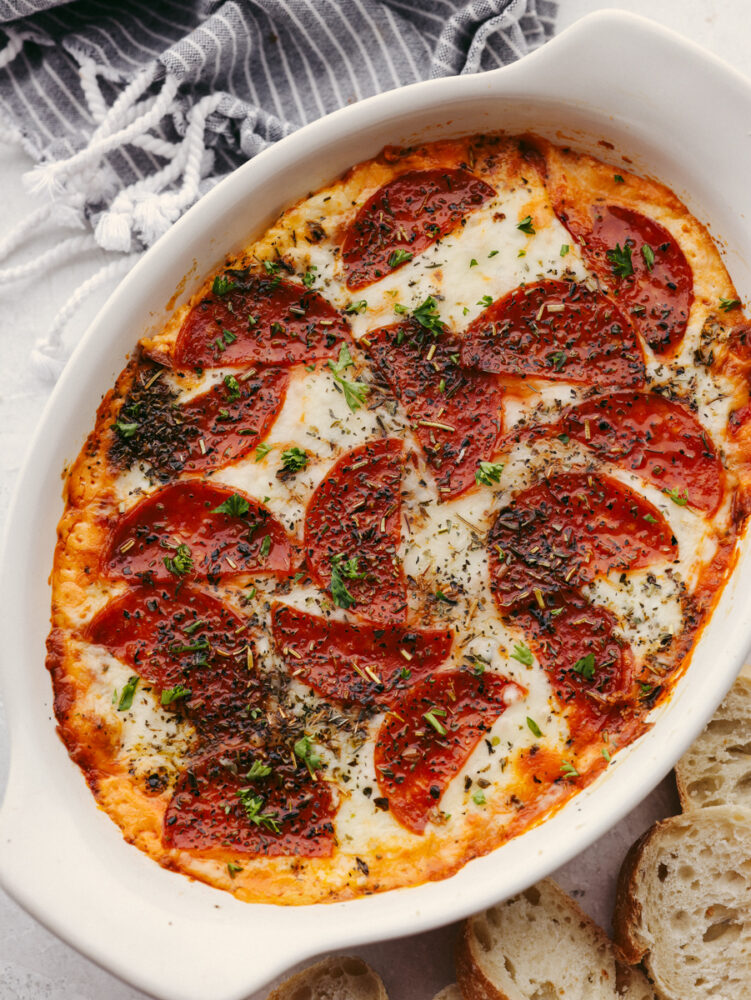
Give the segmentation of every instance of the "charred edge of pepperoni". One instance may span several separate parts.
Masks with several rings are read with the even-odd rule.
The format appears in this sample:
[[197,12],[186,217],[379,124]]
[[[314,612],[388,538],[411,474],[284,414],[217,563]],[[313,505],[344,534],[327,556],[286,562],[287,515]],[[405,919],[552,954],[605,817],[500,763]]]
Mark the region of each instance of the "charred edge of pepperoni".
[[379,788],[397,822],[414,833],[421,834],[432,817],[437,814],[440,801],[447,786],[469,757],[475,746],[506,708],[510,688],[520,693],[522,688],[500,676],[486,672],[479,676],[465,671],[448,671],[435,674],[433,678],[418,685],[403,698],[395,709],[386,715],[378,734],[375,747],[375,764]]
[[502,614],[534,594],[542,604],[546,595],[582,585],[602,573],[640,568],[661,557],[674,557],[677,546],[669,525],[659,510],[639,495],[607,476],[581,473],[559,473],[517,494],[511,503],[499,512],[488,538],[491,589]]
[[212,292],[189,312],[178,335],[173,354],[173,364],[177,367],[201,366],[205,368],[245,365],[249,363],[291,365],[336,356],[342,342],[349,341],[349,326],[336,309],[318,293],[277,274],[260,275],[249,271],[228,270],[215,279]]
[[220,849],[223,854],[314,857],[330,857],[336,844],[333,823],[335,805],[329,783],[315,778],[303,764],[292,759],[290,748],[279,745],[272,747],[222,747],[220,751],[195,762],[179,778],[164,818],[164,841],[167,846],[182,849],[204,851]]
[[186,471],[216,470],[241,459],[265,437],[284,403],[290,376],[285,369],[260,367],[247,378],[223,382],[183,404],[178,402],[178,393],[157,374],[163,369],[148,367],[138,371],[133,385],[124,400],[115,424],[110,459],[116,468],[129,468],[136,465],[145,470],[150,479],[166,482]]
[[310,686],[323,697],[372,709],[395,705],[407,690],[431,674],[449,656],[454,635],[449,629],[423,629],[346,623],[315,616],[281,604],[272,606],[272,628],[275,643],[298,681]]
[[390,438],[372,441],[356,448],[341,457],[317,487],[308,504],[305,517],[304,542],[309,569],[318,584],[331,593],[334,603],[371,622],[400,622],[406,618],[406,585],[402,567],[396,560],[396,552],[401,536],[401,482],[403,442],[399,439]]
[[502,391],[494,376],[466,368],[459,363],[460,342],[445,334],[435,338],[416,321],[412,320],[369,332],[367,351],[380,373],[404,405],[428,463],[433,471],[441,502],[452,499],[475,485],[475,475],[479,461],[489,459],[493,454],[502,426]]
[[492,373],[521,377],[590,383],[594,373],[615,385],[636,386],[644,384],[646,375],[642,350],[630,323],[615,300],[597,291],[591,291],[583,284],[554,280],[546,280],[516,288],[483,311],[466,329],[462,340],[461,359],[464,365]]
[[[198,480],[183,480],[171,484],[148,496],[114,522],[102,558],[104,575],[117,579],[140,580],[151,583],[178,579],[205,578],[213,580],[223,576],[252,572],[258,574],[286,574],[292,567],[294,552],[284,529],[272,514],[258,501],[229,489]],[[231,506],[231,512],[216,512],[223,503]]]
[[463,218],[495,195],[494,189],[470,172],[460,169],[430,169],[404,173],[383,186],[365,202],[348,228],[342,246],[342,257],[347,275],[347,288],[358,289],[371,284],[404,264],[458,226]]

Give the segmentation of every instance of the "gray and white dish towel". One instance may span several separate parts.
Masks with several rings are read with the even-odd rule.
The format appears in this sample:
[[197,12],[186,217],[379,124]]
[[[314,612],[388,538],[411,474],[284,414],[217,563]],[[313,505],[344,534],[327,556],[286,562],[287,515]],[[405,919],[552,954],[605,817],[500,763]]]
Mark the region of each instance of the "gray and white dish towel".
[[[113,252],[113,259],[74,293],[30,356],[35,369],[53,379],[60,372],[69,349],[62,332],[85,294],[129,270],[139,255],[206,191],[245,160],[310,121],[353,101],[419,80],[489,70],[512,62],[546,41],[553,33],[558,0],[160,0],[0,0],[0,142],[19,142],[38,164],[24,179],[39,205],[16,229],[0,233],[0,289],[27,280],[71,256],[98,247]],[[9,267],[8,258],[43,227],[70,227],[72,233],[32,260]]]

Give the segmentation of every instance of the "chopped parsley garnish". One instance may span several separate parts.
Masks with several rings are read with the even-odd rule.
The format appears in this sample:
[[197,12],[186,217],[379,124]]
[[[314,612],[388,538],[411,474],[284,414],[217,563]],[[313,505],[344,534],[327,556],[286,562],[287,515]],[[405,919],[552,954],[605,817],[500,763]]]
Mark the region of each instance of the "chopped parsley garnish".
[[239,494],[234,493],[218,506],[211,511],[214,513],[224,513],[232,517],[243,517],[249,512],[249,502]]
[[207,621],[203,619],[197,619],[182,629],[183,632],[188,635],[192,635],[192,634],[208,625]]
[[306,734],[295,742],[293,748],[295,756],[305,764],[311,774],[322,766],[321,757],[314,748],[310,738]]
[[247,780],[254,780],[260,778],[266,777],[272,772],[272,768],[255,759],[246,775]]
[[264,813],[261,812],[264,804],[263,796],[254,794],[252,788],[242,788],[237,791],[237,795],[245,811],[247,818],[256,825],[265,827],[275,833],[280,833],[280,827],[276,814]]
[[534,235],[535,233],[532,217],[529,215],[517,224],[516,228],[528,235]]
[[527,716],[526,721],[527,725],[530,730],[536,738],[542,737],[542,732],[537,724],[534,720]]
[[546,355],[546,359],[549,365],[554,368],[556,372],[561,372],[565,366],[568,359],[567,353],[562,350],[557,350],[559,351],[552,352]]
[[164,557],[163,563],[169,572],[177,576],[185,575],[193,569],[193,562],[190,548],[185,544],[179,544],[175,550],[173,557]]
[[406,680],[411,677],[411,669],[405,666],[400,669],[399,675],[401,679]]
[[331,564],[331,583],[330,588],[333,601],[339,607],[347,609],[355,604],[355,600],[345,584],[343,579],[362,579],[366,574],[358,572],[358,566],[359,556],[354,556],[346,559],[344,555],[340,554],[332,557]]
[[486,804],[486,798],[484,793],[482,790],[478,790],[472,795],[472,799],[475,804],[479,806]]
[[225,375],[223,382],[228,394],[228,400],[231,402],[239,399],[241,395],[240,386],[235,376],[231,375]]
[[256,447],[255,452],[255,462],[259,462],[272,450],[271,446],[266,443],[261,443]]
[[655,257],[654,252],[649,244],[643,244],[641,250],[644,261],[648,271],[652,271],[655,261]]
[[642,695],[646,697],[652,693],[653,689],[653,685],[643,682],[639,682]]
[[438,707],[434,707],[427,711],[422,716],[428,723],[439,735],[443,736],[447,734],[447,729],[439,720],[438,716],[445,718],[447,713],[445,709]]
[[180,684],[178,684],[171,688],[163,690],[161,693],[160,700],[162,706],[167,706],[171,704],[175,701],[182,698],[187,697],[192,693],[190,689]]
[[514,644],[514,651],[509,655],[514,659],[526,666],[531,666],[533,661],[533,656],[531,651],[524,643]]
[[486,307],[486,308],[492,305],[493,300],[492,296],[488,295],[484,295],[478,300],[477,304]]
[[575,662],[572,667],[573,671],[581,676],[586,680],[593,680],[596,670],[594,654],[590,652]]
[[686,489],[684,487],[683,495],[680,495],[677,487],[673,487],[672,489],[668,489],[665,487],[662,492],[666,494],[676,505],[683,507],[688,504],[688,494]]
[[223,327],[222,332],[222,336],[225,343],[227,345],[231,344],[237,340],[237,336],[231,331]]
[[349,380],[344,377],[343,372],[354,364],[347,344],[341,344],[339,356],[336,362],[329,360],[328,365],[336,382],[341,388],[346,402],[350,410],[354,412],[364,404],[365,397],[371,388],[364,383]]
[[169,650],[170,654],[174,656],[181,655],[187,653],[198,652],[208,650],[210,646],[209,640],[204,636],[202,636],[190,644],[174,644],[170,645]]
[[498,254],[500,252],[497,250],[491,250],[488,254],[488,259],[492,258]]
[[562,244],[560,248],[560,257],[564,257],[568,254],[570,250],[570,246],[567,244]]
[[644,520],[651,524],[656,524],[657,520],[654,516],[650,514],[646,514],[645,516],[644,514]]
[[625,183],[623,176],[619,174],[614,174],[614,181],[617,183],[622,184],[620,183]]
[[441,379],[438,386],[439,392],[444,393],[446,388],[445,378],[441,378]]
[[117,420],[112,426],[117,431],[121,438],[128,439],[134,436],[137,432],[140,425],[136,422],[125,422],[121,420]]
[[402,249],[396,249],[389,255],[388,262],[389,267],[394,268],[405,262],[412,260],[414,255],[410,252]]
[[263,260],[263,266],[267,273],[271,275],[276,275],[279,269],[279,263],[274,261],[269,260]]
[[267,558],[270,552],[272,540],[270,535],[266,535],[262,540],[260,546],[259,551],[261,558]]
[[471,258],[469,266],[470,268],[474,267],[478,265],[478,261],[475,258]]
[[345,314],[361,314],[367,310],[367,300],[361,300],[350,302],[343,310]]
[[432,333],[435,336],[442,334],[445,328],[445,324],[441,321],[440,316],[436,308],[437,304],[435,298],[429,295],[412,313],[412,317],[425,329]]
[[624,243],[623,249],[618,243],[614,249],[606,251],[606,257],[611,264],[614,276],[624,278],[633,274],[633,266],[631,257],[632,251],[628,243]]
[[607,749],[603,747],[601,750],[601,753],[606,762],[609,763],[611,762],[611,756]]
[[564,433],[560,433],[562,434],[557,435],[558,440],[560,440],[564,445],[569,443],[570,439],[568,435]]
[[317,270],[317,265],[310,265],[302,277],[302,282],[305,287],[311,289],[316,279],[315,273]]
[[724,312],[728,312],[741,306],[740,300],[733,298],[727,298],[720,296],[720,309]]
[[227,870],[231,878],[234,879],[237,874],[243,870],[242,866],[239,865],[233,862],[227,862]]
[[502,471],[504,467],[504,463],[495,463],[484,461],[479,461],[475,474],[475,479],[477,484],[491,486],[495,483],[499,483]]
[[566,777],[579,777],[579,772],[574,766],[574,765],[568,762],[563,762],[561,766],[561,773]]
[[212,293],[221,296],[226,294],[236,286],[234,284],[230,279],[223,275],[219,275],[214,278],[212,286]]
[[126,711],[130,709],[132,705],[133,699],[139,680],[137,675],[131,676],[123,687],[117,706],[117,711]]
[[308,463],[309,459],[306,452],[296,446],[294,446],[282,452],[281,459],[284,470],[290,473],[296,473],[305,469]]

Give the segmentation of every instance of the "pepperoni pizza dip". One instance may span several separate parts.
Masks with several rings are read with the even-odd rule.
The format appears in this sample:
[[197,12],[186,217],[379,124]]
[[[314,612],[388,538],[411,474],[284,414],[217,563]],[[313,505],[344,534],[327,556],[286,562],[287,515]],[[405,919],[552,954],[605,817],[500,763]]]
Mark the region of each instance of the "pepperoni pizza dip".
[[130,841],[161,864],[252,901],[299,903],[339,900],[444,877],[544,819],[606,768],[646,728],[652,707],[670,695],[731,568],[748,513],[751,344],[735,290],[706,231],[666,187],[540,139],[489,135],[384,152],[286,211],[264,235],[222,266],[158,334],[145,337],[99,409],[94,429],[69,472],[55,558],[49,655],[59,732],[99,803]]

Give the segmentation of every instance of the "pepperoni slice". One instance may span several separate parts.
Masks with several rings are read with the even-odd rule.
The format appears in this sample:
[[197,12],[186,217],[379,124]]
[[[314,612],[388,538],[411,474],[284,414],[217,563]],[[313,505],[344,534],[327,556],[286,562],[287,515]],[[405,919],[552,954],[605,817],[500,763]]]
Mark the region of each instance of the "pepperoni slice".
[[[184,480],[169,485],[142,500],[115,523],[103,556],[103,569],[112,578],[139,578],[159,582],[181,578],[211,578],[252,572],[261,575],[287,573],[291,568],[293,556],[290,542],[282,526],[265,507],[252,498],[235,493],[229,488],[194,480]],[[228,512],[216,512],[222,504]]]
[[400,824],[415,833],[422,833],[450,781],[459,771],[484,733],[488,731],[507,706],[507,697],[522,690],[517,685],[498,675],[486,673],[479,676],[460,670],[438,674],[414,688],[394,711],[387,714],[380,728],[375,747],[375,765],[380,791],[388,799],[390,812]]
[[669,400],[657,394],[621,392],[590,399],[568,410],[558,425],[562,431],[603,458],[636,472],[639,476],[672,493],[680,501],[685,500],[693,507],[712,513],[717,509],[723,494],[723,466],[703,426],[684,405]]
[[397,439],[380,439],[351,450],[337,462],[315,490],[307,507],[304,536],[308,566],[320,585],[330,591],[334,603],[374,622],[400,622],[406,617],[406,588],[403,571],[395,557],[401,534],[401,500],[402,442]]
[[451,649],[453,632],[441,629],[412,629],[390,626],[355,625],[311,615],[277,603],[272,612],[273,639],[298,679],[325,697],[348,703],[364,705],[394,705],[405,690],[430,675],[447,657]]
[[556,597],[555,606],[542,611],[534,603],[514,613],[511,622],[529,636],[536,655],[549,676],[559,703],[566,708],[574,738],[600,728],[612,718],[615,711],[631,699],[633,692],[634,658],[631,648],[620,636],[616,637],[618,620],[615,615],[605,608],[591,603],[578,593],[572,591]]
[[229,375],[223,382],[180,407],[179,411],[187,446],[183,470],[192,472],[219,469],[245,456],[265,437],[284,403],[289,382],[289,373],[283,368],[262,368],[241,381]]
[[162,692],[162,704],[185,714],[202,734],[213,737],[226,736],[243,728],[243,710],[249,705],[257,705],[261,697],[252,644],[247,632],[247,624],[221,601],[189,585],[182,585],[159,590],[141,586],[132,589],[103,608],[85,629],[84,636],[87,641],[104,647],[114,656],[135,670],[139,676]]
[[493,376],[465,368],[459,363],[460,343],[447,336],[433,337],[414,320],[382,328],[368,333],[368,353],[393,391],[404,405],[427,460],[435,474],[440,500],[447,500],[459,495],[475,483],[475,474],[479,462],[491,457],[500,434],[502,423],[501,405],[502,391]]
[[672,351],[683,339],[693,299],[693,274],[685,255],[672,235],[661,225],[633,209],[612,205],[593,205],[591,230],[585,231],[580,224],[562,214],[560,218],[580,245],[585,260],[592,269],[615,290],[621,305],[629,312],[633,324],[652,350],[660,355]]
[[291,365],[336,356],[343,341],[349,340],[348,327],[341,315],[319,294],[278,275],[260,275],[231,271],[215,280],[213,291],[190,310],[180,330],[173,353],[173,362],[176,367],[200,366],[206,368],[244,365],[250,363]]
[[[197,762],[181,775],[164,816],[164,842],[168,847],[207,851],[219,849],[223,857],[228,851],[243,855],[329,857],[333,853],[335,841],[332,821],[335,811],[329,782],[313,779],[303,764],[293,765],[291,749],[284,754],[276,750],[225,747],[221,751]],[[255,773],[269,769],[263,776],[249,777],[255,763]]]
[[546,595],[587,583],[600,574],[636,569],[660,559],[675,559],[677,546],[669,525],[657,508],[637,494],[609,477],[582,473],[561,473],[537,483],[517,495],[510,505],[500,511],[489,535],[489,560],[491,587],[500,610],[504,612],[533,595],[544,606]]
[[545,280],[533,284],[520,286],[492,304],[477,317],[465,331],[461,355],[462,364],[490,372],[512,376],[591,383],[593,379],[617,386],[637,386],[645,383],[645,369],[641,347],[629,322],[613,298],[588,289],[585,285],[554,280]]
[[457,169],[432,169],[405,173],[383,186],[365,202],[347,231],[342,247],[342,253],[348,288],[357,289],[373,283],[403,264],[458,226],[464,217],[495,195],[494,189],[468,171]]

